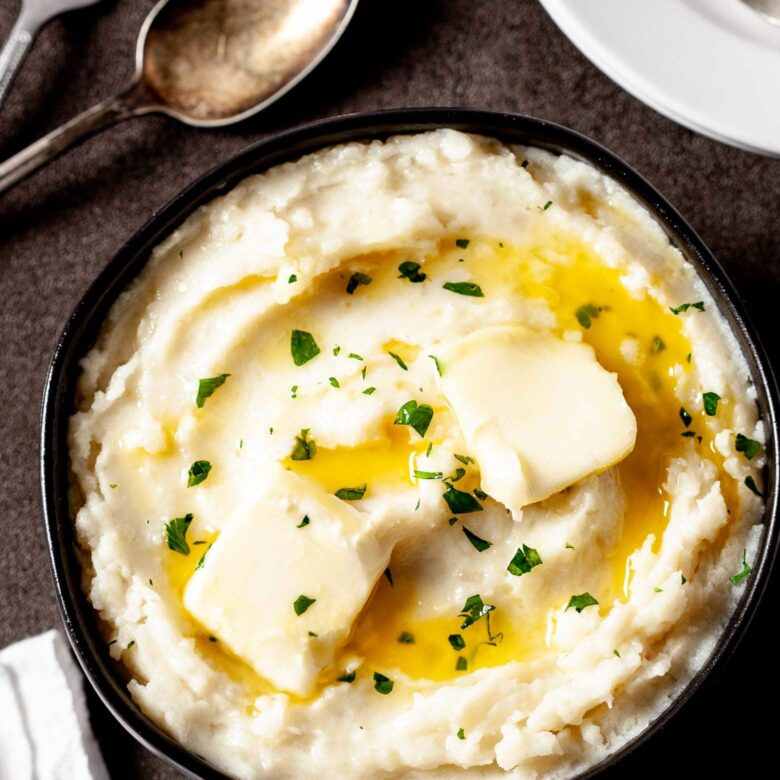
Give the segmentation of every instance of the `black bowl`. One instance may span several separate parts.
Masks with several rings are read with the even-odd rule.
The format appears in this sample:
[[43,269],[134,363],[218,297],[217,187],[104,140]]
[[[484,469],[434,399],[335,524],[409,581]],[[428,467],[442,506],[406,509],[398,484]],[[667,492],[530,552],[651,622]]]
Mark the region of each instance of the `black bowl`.
[[345,116],[313,123],[275,136],[251,146],[192,184],[159,212],[125,244],[84,295],[64,329],[50,365],[43,402],[40,463],[45,524],[56,591],[68,638],[85,674],[105,705],[131,734],[154,753],[191,777],[226,778],[224,774],[180,745],[147,718],[131,700],[124,681],[97,628],[96,613],[83,593],[69,501],[69,461],[66,437],[68,420],[74,408],[74,395],[80,360],[94,343],[109,308],[143,268],[153,248],[200,206],[230,189],[247,176],[327,146],[447,127],[493,137],[509,143],[535,146],[586,161],[621,184],[657,218],[671,240],[698,271],[739,342],[756,387],[760,414],[768,429],[766,481],[767,495],[763,534],[753,569],[739,604],[708,661],[666,711],[629,743],[582,776],[591,777],[618,761],[665,725],[734,649],[755,612],[769,578],[778,543],[778,451],[777,390],[767,358],[730,281],[703,242],[675,210],[647,181],[609,151],[578,133],[546,121],[519,115],[456,109],[411,109]]

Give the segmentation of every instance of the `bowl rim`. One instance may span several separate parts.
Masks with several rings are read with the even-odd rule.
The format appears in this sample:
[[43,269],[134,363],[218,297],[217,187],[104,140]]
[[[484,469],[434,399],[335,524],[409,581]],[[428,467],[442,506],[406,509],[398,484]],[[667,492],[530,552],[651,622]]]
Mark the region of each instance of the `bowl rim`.
[[730,657],[751,621],[766,588],[778,548],[778,392],[769,361],[743,303],[726,274],[699,236],[668,201],[628,164],[596,142],[575,131],[542,119],[511,113],[455,108],[412,108],[349,114],[320,120],[275,133],[237,152],[179,192],[124,244],[88,288],[67,321],[58,340],[46,378],[41,411],[40,470],[44,525],[55,591],[66,634],[82,670],[104,705],[130,734],[154,754],[189,777],[220,780],[229,777],[201,757],[183,747],[147,717],[133,701],[98,629],[97,615],[81,587],[81,576],[69,503],[69,468],[67,433],[81,360],[93,343],[109,309],[146,264],[151,250],[199,207],[230,190],[244,178],[325,147],[352,141],[366,141],[445,128],[488,136],[508,144],[533,146],[586,161],[620,184],[652,213],[671,241],[697,271],[730,326],[749,367],[767,437],[764,524],[752,572],[736,608],[706,662],[658,716],[613,753],[577,776],[584,780],[612,768],[663,728]]

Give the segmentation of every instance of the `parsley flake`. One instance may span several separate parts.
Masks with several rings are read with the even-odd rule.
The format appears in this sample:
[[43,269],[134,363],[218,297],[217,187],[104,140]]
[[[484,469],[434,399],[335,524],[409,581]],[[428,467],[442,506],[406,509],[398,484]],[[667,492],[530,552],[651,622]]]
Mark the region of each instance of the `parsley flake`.
[[291,354],[295,365],[300,366],[306,363],[315,357],[320,353],[320,349],[311,333],[295,329],[291,332]]
[[196,570],[202,569],[205,564],[206,557],[213,544],[214,543],[210,543],[199,560],[196,565]]
[[752,571],[752,568],[747,564],[746,559],[746,550],[743,550],[742,566],[742,570],[738,573],[729,578],[731,583],[734,585],[738,585],[746,578],[747,578]]
[[418,404],[416,400],[411,400],[402,405],[399,410],[394,421],[394,425],[407,425],[413,428],[421,437],[425,436],[433,416],[433,410],[431,406],[427,404]]
[[392,352],[387,353],[394,359],[401,369],[407,371],[408,367],[404,360],[398,355]]
[[703,301],[694,302],[684,303],[676,307],[670,307],[670,310],[673,314],[678,315],[687,311],[688,309],[693,308],[699,311],[705,311],[705,306]]
[[466,527],[462,525],[462,529],[467,539],[478,552],[483,552],[492,546],[492,542],[486,540],[481,538],[475,534]]
[[389,583],[392,588],[394,585],[392,573],[390,568],[388,567],[384,570],[384,575]]
[[543,211],[545,211],[549,209],[553,204],[554,203],[550,200],[548,200],[544,205],[542,208]]
[[351,683],[355,681],[356,675],[355,670],[350,672],[345,672],[344,674],[337,678],[337,681],[347,683]]
[[400,264],[398,268],[400,276],[397,278],[406,279],[413,283],[421,283],[427,278],[427,274],[420,272],[420,264],[412,261],[405,261]]
[[456,662],[456,671],[466,671],[468,668],[468,663],[466,658],[462,656],[459,656]]
[[394,686],[394,682],[384,675],[375,671],[373,675],[374,683],[374,689],[379,693],[385,695],[390,694],[392,691]]
[[360,361],[363,361],[364,359],[362,356],[356,353],[349,353],[348,358],[353,359]]
[[656,335],[653,339],[651,345],[651,352],[656,354],[666,349],[666,345],[662,338]]
[[297,598],[293,604],[293,608],[296,615],[300,616],[306,612],[317,600],[302,594]]
[[443,497],[449,508],[452,514],[464,514],[478,511],[482,511],[482,507],[472,495],[463,491],[457,489],[450,483],[448,483],[445,491]]
[[523,544],[522,548],[518,548],[513,558],[508,565],[507,569],[511,575],[520,576],[528,573],[535,567],[542,564],[543,562],[537,550],[528,546]]
[[288,283],[293,283],[297,282],[298,279],[296,274],[291,274],[288,279]]
[[716,392],[706,392],[702,394],[703,405],[705,413],[709,416],[715,416],[717,412],[718,403],[721,398]]
[[590,329],[592,322],[592,320],[598,318],[602,310],[601,307],[597,307],[592,304],[587,304],[582,306],[575,312],[575,316],[579,324],[585,329]]
[[752,492],[757,496],[761,498],[765,498],[764,494],[760,492],[753,477],[749,475],[745,478],[744,483],[748,488]]
[[398,635],[397,641],[401,644],[415,644],[415,639],[413,634],[407,631],[403,631]]
[[454,293],[465,296],[483,298],[484,294],[481,288],[478,284],[471,282],[446,282],[443,286],[443,288]]
[[198,460],[192,464],[188,472],[187,488],[197,486],[206,480],[213,465],[208,461],[204,460]]
[[165,530],[168,549],[184,555],[189,555],[190,549],[186,539],[186,533],[193,519],[193,515],[189,513],[182,517],[178,517],[173,519],[165,525]]
[[735,448],[737,452],[742,452],[747,459],[750,460],[762,451],[762,445],[757,441],[749,438],[740,433],[736,435]]
[[461,629],[467,628],[495,609],[493,605],[484,603],[480,595],[476,594],[467,598],[461,611],[458,616],[464,619],[461,625]]
[[367,486],[368,485],[364,484],[362,486],[341,488],[334,493],[339,499],[350,501],[358,500],[362,499],[366,492]]
[[296,436],[296,441],[290,456],[292,460],[297,461],[311,460],[316,454],[317,449],[315,441],[308,438],[310,429],[302,429],[300,436]]
[[454,454],[454,458],[459,461],[465,465],[473,464],[476,461],[470,456],[466,456],[458,454]]
[[329,383],[335,388],[340,388],[340,384],[337,378],[333,377],[329,377]]
[[310,524],[310,519],[308,515],[304,515],[300,523],[296,525],[296,528],[302,528]]
[[438,375],[441,376],[443,375],[443,371],[441,361],[437,356],[433,355],[428,355],[429,358],[432,359],[435,365]]
[[433,480],[442,478],[442,472],[422,471],[414,469],[414,476],[419,479]]
[[461,634],[452,634],[448,636],[448,641],[451,646],[454,650],[458,652],[466,648],[466,643],[464,639]]
[[365,395],[371,395],[376,391],[376,387],[371,387],[367,388],[363,391],[361,392]]
[[463,728],[460,728],[457,733],[457,737],[461,740],[465,740],[466,738],[465,733]]
[[220,387],[224,384],[226,380],[231,374],[226,373],[208,378],[203,378],[199,380],[198,388],[196,398],[196,404],[197,408],[202,408],[209,397]]
[[372,283],[372,278],[369,276],[359,272],[354,272],[348,281],[346,288],[346,292],[351,295],[360,286],[366,286]]
[[693,418],[687,411],[684,407],[680,407],[679,414],[682,421],[686,428],[690,426]]
[[598,605],[599,603],[590,593],[586,592],[581,594],[571,596],[565,611],[571,608],[575,609],[576,613],[581,613],[586,607]]
[[469,239],[456,239],[455,244],[458,248],[465,249],[469,247],[470,241]]

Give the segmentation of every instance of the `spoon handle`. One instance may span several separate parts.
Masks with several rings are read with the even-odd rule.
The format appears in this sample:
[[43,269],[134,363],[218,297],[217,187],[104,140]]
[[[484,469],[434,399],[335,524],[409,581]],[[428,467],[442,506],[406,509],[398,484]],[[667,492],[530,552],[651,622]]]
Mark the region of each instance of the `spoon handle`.
[[0,193],[4,192],[21,180],[62,153],[68,148],[91,135],[145,110],[138,103],[138,82],[133,82],[130,87],[118,94],[93,106],[17,153],[0,164]]
[[36,21],[29,18],[22,12],[17,19],[0,54],[0,107],[31,45],[39,25]]

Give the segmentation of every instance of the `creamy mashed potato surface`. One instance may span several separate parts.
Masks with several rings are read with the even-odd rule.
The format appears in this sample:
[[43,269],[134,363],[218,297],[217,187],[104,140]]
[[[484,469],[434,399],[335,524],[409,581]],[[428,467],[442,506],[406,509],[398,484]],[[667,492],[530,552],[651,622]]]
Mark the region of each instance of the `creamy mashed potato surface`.
[[194,214],[156,250],[134,285],[118,299],[93,350],[83,360],[79,407],[70,424],[74,512],[85,559],[84,584],[116,657],[129,669],[131,695],[148,716],[190,749],[236,777],[568,777],[608,755],[657,716],[705,662],[740,596],[758,537],[763,433],[746,364],[706,289],[648,212],[612,180],[568,157],[443,130],[331,148],[252,177]]

